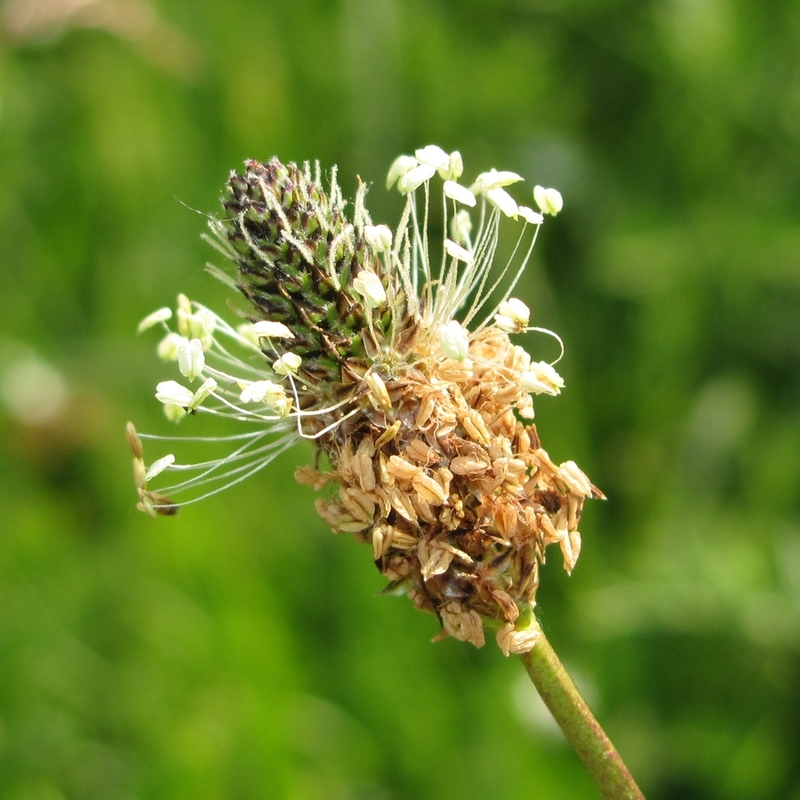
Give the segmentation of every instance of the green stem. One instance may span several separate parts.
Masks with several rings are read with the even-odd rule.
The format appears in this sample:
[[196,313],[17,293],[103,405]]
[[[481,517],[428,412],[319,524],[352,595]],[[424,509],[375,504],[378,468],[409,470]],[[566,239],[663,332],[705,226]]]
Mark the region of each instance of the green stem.
[[594,716],[548,641],[542,632],[531,651],[520,656],[524,665],[538,692],[606,800],[644,800],[644,797],[615,748]]

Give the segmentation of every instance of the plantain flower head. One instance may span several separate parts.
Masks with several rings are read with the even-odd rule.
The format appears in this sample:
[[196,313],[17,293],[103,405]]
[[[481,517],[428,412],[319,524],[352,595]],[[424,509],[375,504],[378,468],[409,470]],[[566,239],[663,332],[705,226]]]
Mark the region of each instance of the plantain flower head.
[[[567,572],[573,570],[582,545],[578,527],[584,499],[603,496],[573,461],[555,463],[542,446],[534,423],[533,394],[557,395],[565,384],[551,363],[534,359],[509,336],[531,330],[529,306],[512,295],[530,257],[544,216],[515,200],[509,188],[523,179],[514,172],[492,170],[479,174],[470,186],[459,182],[464,170],[462,156],[432,145],[398,158],[390,168],[386,187],[396,187],[405,202],[396,227],[372,222],[366,207],[366,187],[360,183],[351,209],[347,207],[333,171],[326,191],[319,166],[247,161],[243,172],[232,172],[222,198],[223,214],[211,221],[212,243],[234,266],[228,271],[210,268],[244,299],[237,325],[181,294],[175,310],[162,308],[143,319],[139,329],[162,328],[158,356],[176,366],[179,378],[159,382],[154,394],[171,422],[201,413],[243,422],[240,433],[202,440],[225,449],[222,456],[187,465],[170,452],[146,466],[141,439],[179,442],[180,437],[141,436],[128,424],[140,509],[164,516],[249,478],[301,439],[312,441],[326,468],[300,467],[296,480],[321,492],[317,511],[335,532],[350,534],[368,545],[390,591],[407,593],[416,607],[437,615],[444,635],[482,646],[490,629],[504,653],[529,651],[536,643],[532,612],[547,545],[558,544]],[[511,257],[495,266],[501,223],[508,216],[518,231]],[[537,187],[536,203],[549,215],[562,208],[559,193]]]

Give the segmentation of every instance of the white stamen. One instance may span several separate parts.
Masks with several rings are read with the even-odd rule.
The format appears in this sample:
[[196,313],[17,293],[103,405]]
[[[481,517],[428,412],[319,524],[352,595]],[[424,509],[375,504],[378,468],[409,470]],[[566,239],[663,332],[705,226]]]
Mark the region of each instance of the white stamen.
[[546,188],[536,184],[533,191],[534,198],[537,204],[544,214],[548,214],[554,216],[563,209],[563,198],[558,190],[551,188]]
[[469,353],[469,343],[468,334],[465,328],[456,320],[452,320],[441,326],[439,330],[439,339],[442,349],[446,356],[457,361],[463,361]]
[[173,404],[183,407],[187,407],[192,401],[194,394],[191,390],[184,386],[173,380],[169,380],[157,384],[156,391],[156,399],[165,404]]
[[167,307],[163,307],[153,312],[144,318],[139,324],[136,332],[141,333],[159,323],[167,321],[172,317],[172,313],[171,309]]
[[184,339],[178,348],[177,359],[180,372],[191,382],[195,380],[202,373],[205,366],[205,360],[202,342],[199,339],[195,338],[188,341]]
[[448,176],[442,176],[444,177],[448,177],[453,180],[460,178],[463,173],[463,160],[460,151],[453,151],[449,157],[449,171]]
[[546,394],[554,396],[558,395],[564,386],[564,381],[552,366],[546,362],[538,362],[532,364],[529,370],[522,373],[520,377],[524,390],[534,394]]
[[386,186],[387,190],[391,188],[399,179],[418,166],[417,159],[412,156],[404,155],[397,157],[390,167],[387,177]]
[[387,295],[379,277],[374,273],[367,270],[362,270],[353,281],[353,288],[357,293],[363,297],[369,307],[376,308],[386,303]]
[[269,380],[261,380],[250,383],[243,388],[240,394],[240,401],[246,404],[267,402],[267,404],[272,404],[266,398],[277,398],[285,396],[285,391],[282,386]]
[[192,411],[201,406],[205,399],[206,399],[218,388],[218,384],[214,378],[208,378],[197,390],[194,394],[187,408],[188,411]]
[[368,245],[373,248],[376,252],[383,252],[387,251],[391,248],[393,236],[390,227],[384,224],[375,226],[367,224],[364,228],[364,238]]
[[474,262],[474,258],[473,254],[455,242],[447,238],[444,243],[444,248],[448,255],[469,265]]
[[473,190],[479,193],[485,193],[492,189],[509,185],[524,180],[521,176],[514,172],[508,171],[498,171],[494,168],[486,172],[479,174],[475,182]]
[[520,205],[517,210],[519,214],[527,223],[537,225],[542,224],[543,220],[543,216],[529,207]]
[[178,360],[178,354],[180,349],[183,344],[189,342],[186,338],[174,332],[170,332],[160,342],[157,347],[157,354],[163,360],[169,362],[173,362]]
[[518,206],[516,202],[506,190],[497,186],[486,191],[486,198],[499,208],[502,213],[509,217],[516,218],[518,215]]
[[443,186],[443,191],[446,196],[464,205],[472,207],[476,205],[476,198],[471,190],[451,180],[446,180]]
[[157,460],[147,469],[142,482],[144,484],[153,479],[160,474],[176,461],[174,454],[169,454]]
[[470,235],[472,231],[472,223],[470,215],[466,209],[461,209],[451,221],[451,235],[454,241],[460,244],[469,241]]
[[526,329],[530,320],[530,311],[526,304],[517,298],[510,298],[500,303],[495,319],[495,325],[499,328],[507,333],[520,333]]
[[432,167],[441,174],[443,173],[448,174],[450,170],[450,156],[441,148],[435,145],[429,145],[415,151],[416,158],[420,164],[426,165]]
[[258,337],[272,338],[279,339],[284,338],[289,339],[294,338],[294,334],[287,326],[279,322],[262,320],[253,324],[253,332]]
[[427,164],[421,164],[400,177],[398,181],[398,188],[401,194],[408,194],[414,191],[420,186],[431,178],[436,172],[436,168]]
[[291,374],[296,374],[302,362],[302,358],[295,353],[287,352],[274,362],[272,366],[275,373],[279,375],[284,376]]
[[165,403],[163,406],[164,413],[167,419],[171,422],[178,423],[181,419],[187,415],[186,409],[183,406],[171,403]]

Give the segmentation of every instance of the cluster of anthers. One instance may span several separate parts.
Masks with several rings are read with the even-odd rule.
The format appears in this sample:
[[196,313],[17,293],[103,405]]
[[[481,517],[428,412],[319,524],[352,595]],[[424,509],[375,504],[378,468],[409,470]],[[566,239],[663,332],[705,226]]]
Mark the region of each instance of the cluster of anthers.
[[[459,182],[463,169],[461,156],[431,145],[394,161],[386,181],[406,198],[398,228],[373,224],[365,207],[366,187],[360,183],[350,218],[333,170],[329,191],[324,191],[319,166],[247,161],[244,173],[232,173],[222,199],[223,215],[210,221],[213,245],[236,266],[232,274],[209,268],[246,298],[241,324],[233,327],[206,307],[180,295],[175,315],[165,307],[146,317],[139,331],[161,324],[166,332],[157,349],[162,359],[176,363],[185,381],[160,382],[155,393],[170,421],[201,412],[250,424],[244,433],[199,440],[229,446],[224,456],[194,464],[179,464],[171,453],[146,466],[140,439],[172,439],[176,437],[141,436],[128,424],[140,509],[152,514],[167,514],[247,479],[301,439],[312,440],[318,451],[317,466],[298,469],[297,480],[325,493],[317,502],[318,513],[337,532],[347,532],[370,545],[375,563],[389,581],[388,590],[407,593],[417,607],[437,614],[445,635],[483,646],[486,624],[505,654],[530,651],[538,634],[531,614],[546,546],[558,542],[567,572],[574,568],[581,542],[578,526],[585,498],[603,496],[572,460],[557,465],[542,447],[533,422],[532,394],[558,395],[564,383],[550,362],[536,361],[508,336],[534,330],[557,335],[529,325],[529,308],[512,293],[530,257],[544,214],[556,214],[563,204],[559,192],[537,186],[532,195],[541,212],[517,203],[505,188],[523,179],[513,172],[492,170],[479,175],[470,187]],[[501,268],[493,270],[503,216],[520,223],[519,238]],[[155,492],[152,481],[171,474],[180,478]],[[432,246],[431,230],[443,229],[441,245]]]

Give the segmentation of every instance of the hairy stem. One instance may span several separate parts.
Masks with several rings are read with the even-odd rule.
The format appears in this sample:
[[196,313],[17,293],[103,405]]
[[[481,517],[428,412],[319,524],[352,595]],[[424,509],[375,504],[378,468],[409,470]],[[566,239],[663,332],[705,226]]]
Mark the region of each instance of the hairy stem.
[[608,800],[644,800],[644,797],[618,753],[589,708],[542,631],[533,649],[520,657],[535,687],[604,797]]

